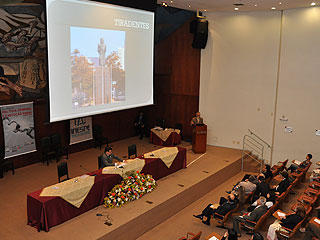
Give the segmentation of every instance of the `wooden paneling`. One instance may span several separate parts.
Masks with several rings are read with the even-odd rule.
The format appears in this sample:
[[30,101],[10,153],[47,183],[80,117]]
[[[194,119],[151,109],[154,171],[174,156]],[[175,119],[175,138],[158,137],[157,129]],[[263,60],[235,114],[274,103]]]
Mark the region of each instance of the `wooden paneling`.
[[191,119],[199,107],[199,94],[200,72],[200,50],[192,48],[193,35],[189,33],[189,26],[190,22],[186,22],[185,24],[166,39],[156,45],[155,50],[155,70],[156,74],[155,81],[155,97],[157,108],[157,118],[165,118],[167,126],[173,126],[177,123],[183,123],[183,135],[191,138],[191,128],[189,125]]

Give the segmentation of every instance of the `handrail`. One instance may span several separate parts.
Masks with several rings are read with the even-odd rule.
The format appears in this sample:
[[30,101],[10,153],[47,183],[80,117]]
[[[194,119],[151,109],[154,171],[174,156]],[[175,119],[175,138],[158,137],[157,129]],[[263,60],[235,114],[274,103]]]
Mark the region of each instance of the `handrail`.
[[[243,140],[242,159],[242,164],[241,169],[243,172],[244,160],[244,155],[247,155],[252,159],[260,164],[260,172],[262,172],[262,168],[264,160],[263,158],[264,146],[264,145],[254,138],[248,135],[244,135]],[[257,154],[257,159],[253,157],[245,152],[246,151],[245,146],[247,146],[253,150],[251,151],[255,153],[253,154]],[[261,161],[257,160],[259,159],[260,156]],[[254,147],[258,148],[258,150],[254,148]]]
[[[260,164],[261,170],[262,172],[262,168],[265,160],[264,159],[264,150],[265,146],[272,150],[272,146],[260,137],[255,133],[249,129],[248,128],[249,135],[244,135],[243,140],[242,159],[242,170],[243,172],[244,160],[244,156],[246,155]],[[258,157],[252,157],[250,154],[256,155]],[[251,152],[250,153],[249,155],[246,151],[247,151]],[[256,160],[259,159],[261,160]]]
[[267,142],[262,139],[256,134],[249,129],[248,128],[249,133],[253,135],[258,138],[258,139],[264,143],[270,148],[271,148],[271,145],[267,143]]

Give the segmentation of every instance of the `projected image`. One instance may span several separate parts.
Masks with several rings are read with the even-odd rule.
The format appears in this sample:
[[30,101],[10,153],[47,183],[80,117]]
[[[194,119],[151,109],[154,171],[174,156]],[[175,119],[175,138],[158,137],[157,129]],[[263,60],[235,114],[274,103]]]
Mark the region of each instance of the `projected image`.
[[72,105],[74,109],[91,106],[121,102],[125,101],[126,98],[125,93],[125,31],[108,30],[88,28],[70,27],[71,64],[72,84]]

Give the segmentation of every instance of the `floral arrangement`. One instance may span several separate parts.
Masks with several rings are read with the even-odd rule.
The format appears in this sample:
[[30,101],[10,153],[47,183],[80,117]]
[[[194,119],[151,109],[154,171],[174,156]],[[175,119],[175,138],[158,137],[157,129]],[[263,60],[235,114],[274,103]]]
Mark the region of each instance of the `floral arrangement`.
[[151,175],[145,175],[137,171],[126,178],[119,184],[114,187],[108,194],[108,195],[104,200],[105,207],[110,208],[121,207],[126,203],[140,198],[144,195],[152,191],[156,186],[156,182]]

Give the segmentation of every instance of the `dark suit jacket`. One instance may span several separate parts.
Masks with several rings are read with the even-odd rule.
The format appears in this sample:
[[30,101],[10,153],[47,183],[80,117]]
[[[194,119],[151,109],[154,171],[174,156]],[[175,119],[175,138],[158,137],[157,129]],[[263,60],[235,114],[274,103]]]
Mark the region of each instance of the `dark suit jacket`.
[[257,207],[253,210],[249,216],[244,216],[244,219],[256,222],[260,219],[260,217],[266,213],[268,209],[266,205],[262,205],[262,206]]
[[113,154],[113,153],[110,155],[109,156],[104,153],[101,157],[102,168],[103,167],[112,166],[116,165],[113,162],[113,160],[114,158],[118,160],[119,161],[123,161],[123,160]]
[[286,219],[282,219],[281,222],[281,226],[291,229],[293,229],[302,219],[302,217],[295,214],[291,214],[291,215],[286,216]]
[[238,203],[238,199],[233,200],[235,201],[227,201],[222,204],[218,207],[216,212],[219,214],[224,215],[228,213],[228,212],[236,207]]
[[272,171],[270,170],[268,171],[263,172],[263,173],[265,177],[265,179],[267,179],[271,177],[272,177]]
[[262,183],[258,183],[257,186],[255,194],[257,196],[262,196],[267,197],[267,195],[270,191],[270,189],[269,184],[265,182],[260,182]]
[[279,192],[280,194],[280,195],[289,187],[290,183],[289,179],[283,179],[278,185],[275,191],[275,192]]

